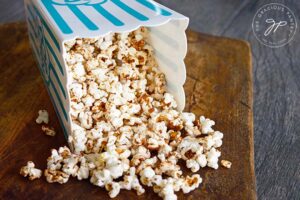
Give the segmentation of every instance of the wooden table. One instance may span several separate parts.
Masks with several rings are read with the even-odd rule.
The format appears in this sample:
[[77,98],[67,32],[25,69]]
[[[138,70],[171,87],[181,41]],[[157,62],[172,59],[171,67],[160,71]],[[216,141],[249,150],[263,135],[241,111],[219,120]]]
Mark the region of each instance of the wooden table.
[[[220,168],[219,170],[203,169],[200,173],[204,180],[199,189],[185,196],[179,192],[179,199],[221,199],[225,200],[256,199],[253,152],[252,89],[251,63],[250,48],[246,42],[231,39],[215,37],[188,31],[189,52],[186,60],[188,75],[188,79],[185,86],[187,101],[186,110],[206,116],[216,121],[216,129],[225,133],[224,144],[221,149],[222,153],[222,159],[228,159],[234,163],[231,169]],[[20,167],[30,160],[34,161],[39,168],[44,169],[46,165],[46,160],[50,153],[50,149],[65,145],[67,145],[51,104],[29,46],[26,27],[24,23],[7,24],[0,27],[0,38],[6,38],[0,45],[0,73],[1,77],[0,82],[0,144],[0,199],[23,198],[38,199],[42,198],[49,199],[60,199],[69,198],[73,199],[96,198],[108,199],[108,196],[104,190],[96,187],[85,181],[70,180],[67,184],[63,185],[47,183],[44,178],[31,182],[18,174]],[[50,114],[50,123],[58,131],[58,135],[53,138],[45,136],[42,132],[40,126],[34,122],[39,109],[47,109]],[[155,193],[148,191],[145,195],[137,197],[133,191],[122,191],[118,199],[159,199]]]
[[[300,139],[299,135],[300,131],[299,120],[300,122],[300,105],[299,101],[300,97],[300,61],[299,57],[300,53],[299,43],[300,39],[299,29],[300,17],[300,0],[294,0],[277,1],[229,0],[225,1],[223,0],[156,0],[159,2],[190,17],[190,28],[197,31],[217,35],[243,39],[248,41],[251,45],[252,49],[254,93],[254,118],[255,152],[255,167],[257,182],[257,199],[298,199],[300,195],[300,182],[299,178],[300,170],[300,149],[299,147]],[[260,44],[254,36],[251,27],[252,19],[257,10],[263,5],[271,2],[280,2],[287,6],[295,13],[298,24],[298,31],[293,40],[289,45],[276,49],[271,49]],[[14,0],[7,3],[7,0],[0,0],[0,23],[5,23],[13,21],[24,20],[23,4],[23,0]]]

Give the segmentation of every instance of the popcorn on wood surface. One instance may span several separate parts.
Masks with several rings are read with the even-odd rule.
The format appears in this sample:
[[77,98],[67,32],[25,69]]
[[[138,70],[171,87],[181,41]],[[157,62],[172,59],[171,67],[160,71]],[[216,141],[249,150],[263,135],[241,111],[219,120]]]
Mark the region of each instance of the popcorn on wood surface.
[[202,116],[198,120],[194,114],[177,111],[177,104],[173,96],[166,91],[166,77],[160,70],[155,60],[153,49],[147,42],[147,28],[141,28],[133,32],[117,34],[112,33],[106,36],[92,39],[84,39],[80,38],[65,43],[66,55],[66,62],[68,66],[69,82],[69,92],[71,100],[72,133],[68,140],[74,145],[74,154],[66,147],[62,147],[57,150],[52,150],[45,173],[48,182],[56,182],[63,183],[67,182],[70,176],[75,177],[80,180],[89,179],[92,184],[106,189],[111,198],[117,197],[121,189],[134,190],[139,196],[145,192],[144,186],[152,187],[155,192],[164,199],[169,200],[177,199],[176,192],[181,191],[188,193],[198,188],[203,180],[198,173],[188,176],[184,175],[178,161],[183,160],[188,168],[195,173],[205,167],[218,168],[218,161],[221,153],[218,149],[222,144],[223,134],[213,129],[215,122]]
[[52,137],[56,135],[56,133],[53,127],[49,127],[44,125],[42,126],[42,130],[46,135],[51,136],[52,136]]
[[226,160],[221,160],[221,165],[224,167],[229,169],[230,168],[231,168],[232,163],[230,161]]
[[35,168],[35,164],[31,161],[28,161],[26,166],[23,166],[20,170],[20,174],[25,177],[28,177],[29,180],[34,180],[40,178],[42,174],[42,171],[39,169]]
[[45,110],[39,110],[38,112],[38,116],[36,120],[36,123],[39,124],[43,123],[48,124],[49,122],[49,116],[47,111]]

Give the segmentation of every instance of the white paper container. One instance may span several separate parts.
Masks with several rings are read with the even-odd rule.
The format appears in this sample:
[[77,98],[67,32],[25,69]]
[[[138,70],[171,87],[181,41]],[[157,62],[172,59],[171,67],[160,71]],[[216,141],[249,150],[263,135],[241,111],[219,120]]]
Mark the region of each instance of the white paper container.
[[70,99],[68,89],[68,79],[67,67],[65,61],[66,52],[63,45],[65,41],[72,40],[76,38],[90,38],[102,36],[112,32],[125,32],[132,31],[142,26],[149,27],[150,33],[149,42],[154,48],[157,61],[161,71],[165,73],[168,85],[168,91],[175,96],[179,106],[178,109],[183,110],[185,103],[185,96],[183,88],[186,78],[186,70],[184,61],[187,51],[187,42],[185,31],[189,22],[188,18],[151,0],[25,0],[25,7],[30,41],[40,69],[42,76],[66,137],[71,133],[72,127],[70,113]]

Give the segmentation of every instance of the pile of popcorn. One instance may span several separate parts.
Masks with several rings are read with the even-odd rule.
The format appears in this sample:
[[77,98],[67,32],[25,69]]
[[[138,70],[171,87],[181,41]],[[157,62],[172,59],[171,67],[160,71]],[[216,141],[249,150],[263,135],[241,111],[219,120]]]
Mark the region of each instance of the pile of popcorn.
[[[145,186],[151,187],[161,197],[166,200],[172,200],[177,199],[175,192],[189,193],[199,187],[203,179],[196,172],[207,166],[215,169],[219,168],[218,161],[221,153],[218,149],[222,144],[223,133],[212,129],[215,122],[202,116],[198,120],[193,113],[179,112],[173,96],[166,91],[166,81],[165,76],[159,69],[155,60],[152,47],[146,42],[148,36],[147,29],[142,27],[135,31],[127,33],[113,33],[106,36],[94,39],[78,39],[65,43],[68,71],[70,78],[68,87],[71,100],[72,133],[68,140],[74,147],[73,153],[66,147],[62,147],[57,150],[53,150],[48,160],[47,168],[44,173],[48,182],[66,183],[70,177],[77,177],[78,180],[89,179],[91,183],[107,190],[111,198],[117,197],[121,189],[135,190],[138,195],[145,193]],[[181,159],[194,174],[186,177],[178,163]]]

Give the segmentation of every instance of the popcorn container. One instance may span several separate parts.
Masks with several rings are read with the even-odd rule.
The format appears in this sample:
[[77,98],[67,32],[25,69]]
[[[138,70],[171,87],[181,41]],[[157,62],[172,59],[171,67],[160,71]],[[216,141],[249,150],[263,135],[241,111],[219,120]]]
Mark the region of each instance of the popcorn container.
[[119,33],[132,31],[142,26],[149,28],[149,38],[147,42],[153,46],[156,59],[161,71],[166,75],[168,93],[173,94],[178,104],[178,109],[183,110],[185,103],[185,96],[183,88],[186,78],[186,71],[184,60],[187,50],[187,42],[185,31],[189,22],[188,18],[151,0],[25,0],[25,6],[30,42],[45,84],[52,102],[57,114],[66,138],[71,134],[72,128],[70,113],[70,98],[68,90],[68,83],[69,77],[65,60],[66,52],[64,45],[65,42],[79,38],[93,38],[106,35],[110,33]]

